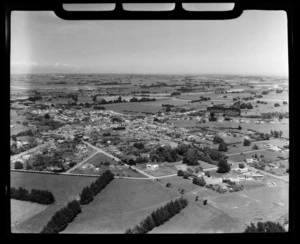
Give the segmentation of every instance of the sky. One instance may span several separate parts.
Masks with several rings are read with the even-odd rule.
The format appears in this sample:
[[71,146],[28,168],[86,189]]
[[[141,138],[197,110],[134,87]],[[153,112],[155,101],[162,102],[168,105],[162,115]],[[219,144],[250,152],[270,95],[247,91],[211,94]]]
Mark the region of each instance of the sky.
[[75,21],[62,20],[50,11],[13,11],[11,18],[11,73],[131,73],[154,74],[212,74],[265,75],[288,76],[287,17],[285,11],[266,11],[250,10],[244,12],[239,18],[228,20],[164,20],[139,20]]

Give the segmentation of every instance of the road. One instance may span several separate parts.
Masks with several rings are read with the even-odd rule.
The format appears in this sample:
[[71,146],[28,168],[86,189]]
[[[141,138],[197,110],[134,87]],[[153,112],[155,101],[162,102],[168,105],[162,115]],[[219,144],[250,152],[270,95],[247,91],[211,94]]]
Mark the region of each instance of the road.
[[27,154],[35,151],[39,149],[40,148],[45,146],[51,142],[53,141],[49,141],[45,143],[37,146],[28,150],[23,152],[16,155],[11,156],[11,161],[15,161],[14,160]]
[[100,152],[108,156],[108,157],[112,158],[116,161],[118,161],[116,162],[120,161],[120,159],[116,157],[111,154],[110,154],[103,150],[97,147],[96,147],[89,143],[85,141],[82,141],[82,142],[98,151],[99,152]]
[[267,149],[262,149],[249,151],[236,153],[228,154],[226,154],[226,156],[230,156],[239,155],[242,153],[245,154],[250,153],[264,151],[268,149],[266,148]]
[[247,166],[250,170],[256,171],[262,174],[278,179],[287,183],[289,183],[289,179],[286,179],[280,176],[275,175],[271,173],[265,171],[259,170],[253,167]]
[[77,168],[82,165],[88,160],[100,152],[97,151],[90,156],[84,160],[80,163],[76,165],[72,168],[71,168],[65,172],[67,174],[71,171]]

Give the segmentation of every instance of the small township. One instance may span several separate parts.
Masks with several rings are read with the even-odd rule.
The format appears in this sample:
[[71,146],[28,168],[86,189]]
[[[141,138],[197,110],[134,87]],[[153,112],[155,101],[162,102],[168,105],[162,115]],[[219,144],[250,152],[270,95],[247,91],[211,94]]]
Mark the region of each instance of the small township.
[[25,75],[11,75],[10,124],[11,139],[10,186],[16,188],[48,190],[53,194],[56,202],[46,205],[11,198],[11,229],[13,233],[39,233],[57,211],[72,201],[82,199],[82,190],[90,185],[107,171],[113,173],[114,179],[95,195],[90,203],[81,205],[81,211],[60,233],[124,233],[141,222],[155,210],[178,198],[186,198],[190,204],[182,207],[175,216],[151,229],[148,233],[239,233],[244,231],[247,225],[261,221],[278,221],[288,230],[289,182],[289,97],[288,79],[281,77],[210,75],[70,74],[37,74]]

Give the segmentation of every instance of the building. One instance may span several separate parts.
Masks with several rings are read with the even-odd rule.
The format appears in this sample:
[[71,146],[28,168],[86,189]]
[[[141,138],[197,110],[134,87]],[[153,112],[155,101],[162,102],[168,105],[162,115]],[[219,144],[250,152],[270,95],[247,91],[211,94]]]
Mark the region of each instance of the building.
[[159,168],[158,165],[159,164],[148,164],[147,163],[146,168],[150,170],[155,170]]

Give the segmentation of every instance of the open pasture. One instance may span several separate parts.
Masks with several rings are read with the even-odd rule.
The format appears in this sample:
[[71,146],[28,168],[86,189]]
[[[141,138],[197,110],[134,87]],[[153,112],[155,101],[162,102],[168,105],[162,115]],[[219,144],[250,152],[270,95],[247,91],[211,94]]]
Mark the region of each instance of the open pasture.
[[170,200],[179,196],[179,194],[169,190],[162,186],[150,180],[142,180],[114,179],[110,184],[97,195],[91,203],[82,207],[82,212],[67,228],[63,233],[124,233],[127,228],[132,228],[148,215],[154,210],[163,205]]

